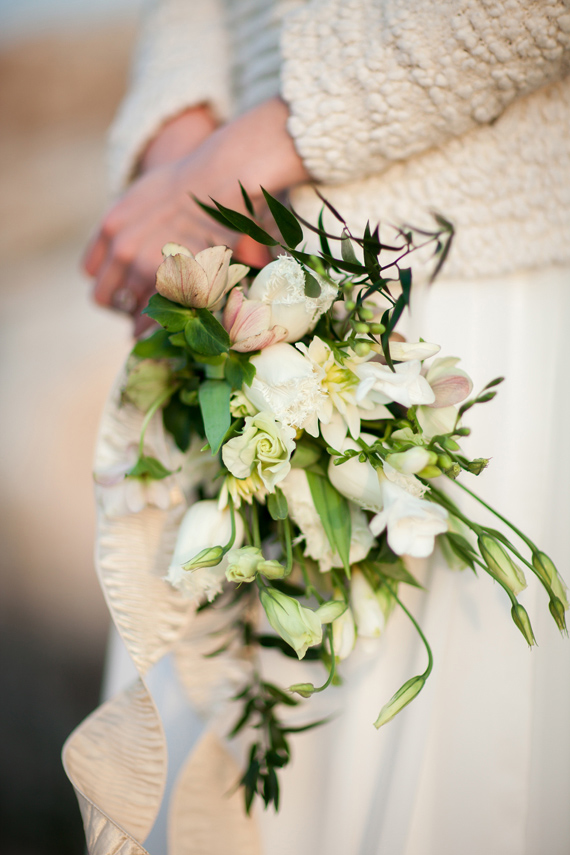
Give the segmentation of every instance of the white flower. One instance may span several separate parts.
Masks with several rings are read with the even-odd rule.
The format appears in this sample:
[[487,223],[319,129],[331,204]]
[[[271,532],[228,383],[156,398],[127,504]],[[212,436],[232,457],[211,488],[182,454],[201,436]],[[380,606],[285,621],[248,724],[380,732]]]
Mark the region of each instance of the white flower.
[[322,627],[320,619],[313,611],[301,606],[297,600],[284,594],[273,588],[263,587],[260,592],[260,600],[271,626],[295,651],[300,660],[304,657],[309,646],[320,644],[322,640]]
[[433,552],[435,536],[448,530],[447,511],[440,506],[412,495],[396,484],[386,479],[383,483],[382,490],[384,498],[384,510],[373,518],[370,523],[371,531],[377,536],[387,527],[388,544],[397,555],[409,555],[415,557],[427,557]]
[[237,478],[247,478],[255,471],[269,492],[273,492],[276,484],[284,478],[290,470],[290,457],[295,448],[295,430],[287,425],[279,422],[271,412],[261,412],[253,416],[246,417],[242,433],[227,442],[222,448],[222,459],[228,470]]
[[271,324],[286,328],[288,332],[286,342],[295,342],[313,329],[319,318],[331,305],[338,291],[337,287],[313,271],[312,275],[321,285],[321,294],[315,298],[305,296],[305,276],[302,266],[292,257],[283,255],[263,268],[254,280],[248,294],[249,298],[269,304],[271,308]]
[[402,362],[412,360],[424,360],[436,354],[441,349],[439,345],[423,341],[417,342],[410,342],[390,340],[389,344],[390,354],[391,358],[395,361]]
[[[333,567],[342,567],[342,561],[337,551],[333,552],[320,518],[314,504],[305,471],[301,469],[293,469],[279,486],[287,499],[290,517],[300,529],[305,541],[305,554],[318,562],[321,572],[327,572]],[[349,557],[349,564],[365,559],[374,543],[374,539],[369,529],[366,516],[355,504],[349,503],[352,529]]]
[[[328,476],[333,486],[343,495],[361,508],[379,512],[383,506],[383,493],[377,470],[367,461],[362,464],[356,456],[335,467],[333,458],[329,461]],[[360,451],[360,446],[348,437],[339,450],[343,452],[352,449]],[[365,440],[368,444],[372,444],[376,439],[373,435],[361,434],[361,439]]]
[[260,350],[285,339],[287,332],[285,328],[275,325],[271,326],[271,310],[269,306],[259,301],[247,299],[240,288],[234,288],[229,295],[223,314],[223,325],[229,335],[232,349],[239,352],[250,352]]
[[437,408],[433,408],[428,406],[419,406],[416,412],[416,416],[425,438],[429,440],[432,436],[442,435],[450,433],[454,430],[457,419],[457,408],[453,406]]
[[318,409],[318,414],[322,436],[329,444],[336,448],[342,443],[348,432],[354,440],[360,436],[360,419],[392,418],[391,413],[382,405],[375,405],[366,398],[357,403],[356,392],[361,379],[353,372],[358,361],[349,355],[342,363],[337,360],[331,348],[316,335],[307,347],[304,343],[299,343],[295,346],[303,353],[313,366],[315,373],[319,377],[324,397]]
[[419,472],[430,464],[437,462],[437,455],[431,452],[426,449],[416,445],[412,448],[404,452],[389,454],[386,459],[391,466],[403,474],[412,475]]
[[333,641],[334,653],[337,660],[341,661],[347,658],[353,650],[356,638],[356,630],[354,617],[351,608],[347,608],[345,612],[332,623]]
[[367,362],[357,366],[355,370],[361,381],[357,393],[357,402],[368,396],[376,403],[381,404],[396,402],[407,407],[418,404],[430,404],[435,400],[435,396],[428,382],[421,374],[421,363],[418,359],[396,364],[394,373],[389,367],[378,362]]
[[164,510],[169,509],[171,491],[174,485],[174,479],[171,475],[161,479],[151,479],[147,477],[127,477],[127,473],[135,466],[139,455],[138,445],[130,444],[126,450],[123,461],[94,472],[94,478],[97,498],[106,516],[112,518],[138,513],[148,506],[152,506]]
[[243,390],[250,402],[260,411],[272,411],[278,420],[297,429],[304,429],[313,436],[318,436],[318,412],[325,399],[321,387],[320,378],[310,362],[292,345],[282,342],[266,348],[249,360],[256,370],[256,375],[250,387],[245,386]]
[[187,307],[217,309],[224,295],[249,272],[249,268],[239,264],[229,265],[232,250],[225,246],[214,246],[198,252],[195,256],[186,248],[177,244],[169,243],[162,248],[164,260],[157,270],[156,279],[156,288],[159,294],[172,301]]
[[384,629],[387,617],[379,599],[364,575],[358,568],[353,568],[350,586],[350,599],[358,636],[372,638],[380,636]]
[[413,475],[402,472],[390,465],[387,459],[383,464],[383,473],[386,479],[397,485],[410,494],[419,498],[421,498],[429,488]]
[[245,582],[252,582],[257,574],[257,566],[265,559],[260,549],[252,546],[246,546],[244,547],[231,549],[227,554],[227,561],[226,578],[230,581],[238,583]]
[[[223,557],[220,563],[216,566],[187,571],[182,566],[208,547],[223,546],[229,540],[231,532],[231,514],[229,510],[219,510],[215,500],[198,501],[191,506],[182,519],[173,556],[166,578],[174,587],[178,588],[185,597],[192,600],[199,600],[205,595],[210,601],[221,591],[228,563],[227,556]],[[235,514],[236,534],[233,548],[238,548],[243,540],[244,529],[240,514]]]
[[445,408],[463,401],[470,393],[473,386],[471,378],[462,370],[455,367],[460,360],[454,357],[438,358],[433,362],[427,371],[426,378],[434,393],[436,399],[429,406],[436,408]]

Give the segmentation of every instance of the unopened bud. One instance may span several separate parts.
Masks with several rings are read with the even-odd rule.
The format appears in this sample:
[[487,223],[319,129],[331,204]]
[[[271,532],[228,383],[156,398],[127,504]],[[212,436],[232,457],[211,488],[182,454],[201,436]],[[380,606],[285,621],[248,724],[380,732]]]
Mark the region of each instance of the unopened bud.
[[347,603],[343,600],[330,600],[319,607],[315,613],[323,625],[331,623],[343,614],[347,608]]
[[371,348],[370,342],[360,341],[355,344],[354,350],[358,357],[363,357],[367,356],[370,352]]
[[449,455],[445,454],[440,454],[437,459],[437,462],[444,472],[449,469],[453,466],[453,462]]
[[217,566],[220,562],[224,554],[224,549],[220,546],[213,546],[204,549],[187,562],[182,565],[183,569],[189,571],[193,571],[202,568]]
[[467,467],[468,471],[475,475],[479,475],[489,464],[489,459],[479,458],[481,459],[475,459],[470,462]]
[[349,312],[353,312],[356,307],[356,303],[352,300],[346,300],[345,303],[346,310]]
[[463,436],[469,436],[471,433],[471,429],[468,427],[462,427],[455,431],[456,435]]
[[359,316],[362,320],[367,321],[373,320],[374,316],[374,312],[368,308],[361,308],[359,311]]
[[445,474],[454,481],[461,473],[461,468],[458,463],[454,463],[450,469],[446,470]]
[[549,601],[549,608],[552,616],[561,632],[567,635],[568,633],[566,622],[564,605],[556,596]]
[[305,698],[309,698],[313,693],[315,689],[314,685],[311,683],[298,683],[290,686],[288,690],[292,693],[296,693]]
[[510,557],[500,544],[491,537],[485,534],[481,534],[478,539],[478,543],[481,554],[487,566],[493,575],[510,589],[515,596],[519,594],[526,586],[526,579],[521,569],[512,561]]
[[382,708],[377,719],[373,724],[377,729],[388,722],[418,695],[425,683],[425,678],[420,675],[409,679],[393,696]]
[[531,647],[536,644],[535,638],[533,632],[527,612],[521,604],[517,603],[513,605],[511,611],[512,619],[525,638],[530,648]]
[[420,478],[424,478],[428,479],[435,478],[441,475],[442,473],[441,469],[434,465],[429,465],[417,473]]
[[279,562],[275,560],[262,560],[257,565],[257,571],[269,579],[276,579],[283,578],[288,575],[286,568]]
[[460,447],[456,441],[447,436],[442,443],[443,447],[450,451],[459,451]]
[[369,324],[370,330],[374,335],[382,335],[386,329],[384,325],[380,323],[375,322]]
[[543,582],[561,602],[566,611],[569,607],[567,588],[551,559],[544,553],[539,551],[533,553],[532,562],[537,574]]
[[359,334],[368,334],[370,330],[369,325],[366,323],[357,321],[353,325],[355,332]]

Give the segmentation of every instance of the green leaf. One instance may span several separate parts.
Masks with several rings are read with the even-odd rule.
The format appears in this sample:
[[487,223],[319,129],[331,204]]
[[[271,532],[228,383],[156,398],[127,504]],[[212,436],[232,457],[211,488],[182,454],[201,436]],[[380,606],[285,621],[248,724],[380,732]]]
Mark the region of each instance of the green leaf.
[[246,208],[249,214],[253,217],[255,217],[255,212],[253,204],[247,192],[239,180],[239,184],[243,200]]
[[263,682],[262,686],[275,700],[288,706],[297,706],[300,702],[289,693],[288,693],[271,683]]
[[399,561],[393,563],[376,565],[378,572],[384,577],[408,584],[415,587],[424,589],[423,587],[404,566],[403,562]]
[[231,386],[225,381],[221,380],[207,380],[199,387],[199,400],[206,436],[213,455],[217,453],[231,424],[230,405]]
[[212,199],[217,209],[223,216],[234,230],[252,237],[255,241],[263,245],[270,246],[274,246],[278,245],[278,241],[273,238],[264,230],[251,219],[245,215],[224,206]]
[[244,384],[251,387],[256,371],[255,366],[249,362],[249,354],[242,354],[230,349],[224,368],[224,373],[226,379],[234,389],[241,389]]
[[300,468],[304,469],[311,466],[319,460],[321,456],[321,451],[320,447],[303,438],[302,440],[297,443],[296,449],[291,459],[291,464],[292,468]]
[[133,348],[132,353],[136,356],[144,358],[152,358],[156,359],[177,357],[181,356],[180,348],[173,345],[170,340],[171,336],[168,330],[162,329],[156,331],[148,337],[137,342]]
[[173,302],[158,294],[154,294],[150,299],[148,305],[142,312],[157,322],[166,330],[172,333],[178,332],[184,329],[188,321],[194,315],[194,310],[185,307]]
[[319,515],[331,547],[340,557],[347,575],[350,575],[349,554],[352,530],[350,513],[348,500],[336,490],[327,478],[321,477],[305,469],[314,504]]
[[355,265],[359,264],[358,260],[346,229],[343,228],[341,244],[341,254],[344,261]]
[[262,187],[262,191],[268,206],[279,230],[288,247],[294,248],[303,240],[303,232],[301,227],[295,216],[280,202]]
[[305,268],[304,270],[305,282],[305,287],[304,291],[306,296],[312,298],[318,298],[321,293],[321,286],[319,282],[314,275]]
[[183,403],[178,395],[172,397],[169,403],[163,410],[163,423],[165,428],[173,437],[178,448],[183,452],[187,450],[189,446],[192,433],[194,429],[194,414],[197,410],[197,407],[189,407]]
[[138,460],[134,467],[127,473],[127,477],[142,478],[148,478],[152,480],[161,480],[172,474],[172,471],[167,469],[159,460],[150,456],[142,455]]
[[285,496],[280,488],[276,487],[274,493],[269,493],[266,500],[266,505],[270,515],[273,520],[283,520],[287,518],[288,514],[288,504]]
[[187,321],[184,332],[187,343],[196,353],[206,356],[215,356],[225,352],[229,349],[230,341],[228,333],[208,309],[198,309],[195,316]]

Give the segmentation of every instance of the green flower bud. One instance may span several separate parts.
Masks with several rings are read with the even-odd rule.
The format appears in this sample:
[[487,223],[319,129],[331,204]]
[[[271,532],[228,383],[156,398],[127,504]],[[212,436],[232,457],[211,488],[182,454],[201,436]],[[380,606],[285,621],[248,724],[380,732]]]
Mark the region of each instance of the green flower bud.
[[437,459],[437,462],[444,472],[451,468],[453,466],[453,462],[449,455],[445,454],[440,454]]
[[364,341],[360,341],[355,344],[354,350],[358,357],[364,357],[368,355],[371,349],[371,343]]
[[450,478],[454,480],[461,474],[461,468],[458,463],[454,463],[450,469],[446,470],[445,474]]
[[511,611],[512,619],[525,638],[530,648],[531,647],[536,644],[535,638],[533,632],[527,612],[521,604],[517,603],[513,605]]
[[356,307],[356,303],[352,300],[346,300],[345,303],[345,307],[348,312],[353,312]]
[[258,566],[263,560],[263,555],[260,549],[252,546],[247,546],[236,549],[231,549],[228,553],[227,557],[228,561],[228,566],[226,570],[226,577],[229,581],[237,583],[250,582],[254,580],[258,570]]
[[310,683],[298,683],[300,684],[295,684],[289,687],[288,691],[298,694],[305,698],[309,698],[313,693],[315,689],[314,685]]
[[568,633],[565,616],[565,608],[562,602],[556,596],[549,601],[549,609],[560,631],[567,635]]
[[301,606],[297,600],[282,593],[276,589],[263,587],[260,593],[260,600],[271,626],[295,651],[299,659],[303,659],[308,647],[322,643],[322,628],[320,619],[314,612]]
[[258,563],[257,567],[257,571],[269,579],[276,579],[283,578],[289,574],[284,566],[279,562],[275,560],[263,560]]
[[526,580],[522,570],[513,562],[508,554],[498,542],[488,535],[483,534],[478,537],[478,545],[482,556],[492,574],[509,588],[516,597],[526,586]]
[[346,611],[347,603],[343,600],[330,600],[319,607],[315,613],[323,625],[331,623],[339,617]]
[[181,567],[188,571],[193,571],[202,568],[217,566],[220,562],[224,554],[223,547],[219,546],[205,548]]
[[442,471],[437,466],[429,465],[424,467],[421,471],[417,473],[420,478],[424,478],[428,479],[435,478],[441,475]]
[[370,331],[375,335],[382,335],[386,329],[384,325],[378,322],[374,322],[369,324]]
[[370,329],[368,324],[363,322],[357,322],[354,322],[353,327],[356,333],[361,334],[367,334]]
[[373,320],[374,316],[374,311],[368,308],[361,308],[359,312],[359,316],[362,320],[367,321]]
[[378,729],[393,718],[408,704],[417,696],[422,689],[425,683],[425,678],[421,675],[409,679],[393,696],[382,708],[377,719],[373,725]]
[[459,451],[460,447],[457,442],[449,437],[446,437],[442,443],[443,447],[450,451]]
[[462,427],[455,431],[456,435],[463,436],[469,436],[471,433],[471,429],[468,427]]
[[556,598],[560,600],[563,606],[564,610],[568,610],[569,604],[567,595],[568,591],[566,586],[549,556],[542,552],[538,551],[533,553],[532,562],[537,574],[546,586],[551,589]]
[[470,462],[467,467],[469,472],[475,475],[479,475],[489,464],[489,460],[482,458],[480,459],[475,459]]

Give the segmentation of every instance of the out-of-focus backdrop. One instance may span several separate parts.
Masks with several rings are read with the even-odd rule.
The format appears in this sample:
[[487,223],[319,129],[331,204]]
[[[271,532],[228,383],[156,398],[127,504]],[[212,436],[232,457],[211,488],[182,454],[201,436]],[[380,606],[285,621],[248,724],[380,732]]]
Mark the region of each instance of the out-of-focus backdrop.
[[124,90],[141,0],[0,0],[0,391],[2,403],[0,429],[0,851],[6,855],[80,855],[84,850],[81,822],[73,791],[61,768],[59,756],[64,738],[98,703],[108,623],[107,613],[92,565],[94,509],[91,482],[91,461],[99,414],[110,385],[130,345],[130,325],[123,317],[98,309],[89,301],[89,283],[79,271],[80,257],[89,236],[107,204],[104,149],[106,129]]

